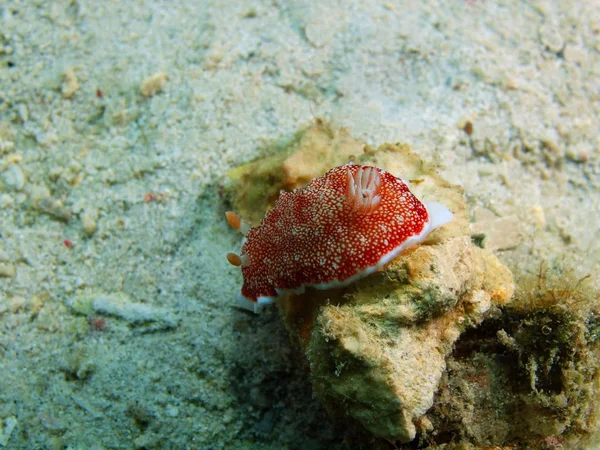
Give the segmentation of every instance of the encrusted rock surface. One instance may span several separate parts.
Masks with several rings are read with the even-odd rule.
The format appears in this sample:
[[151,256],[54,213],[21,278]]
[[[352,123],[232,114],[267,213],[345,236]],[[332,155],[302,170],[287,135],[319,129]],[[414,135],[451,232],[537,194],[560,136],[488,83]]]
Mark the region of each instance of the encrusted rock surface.
[[[490,251],[522,245],[522,224],[516,216],[498,217],[492,211],[479,206],[470,211],[476,223],[470,224],[463,189],[440,178],[434,167],[423,162],[406,144],[384,144],[376,150],[352,138],[345,130],[334,130],[320,120],[314,125],[303,130],[277,152],[231,171],[230,197],[234,208],[255,225],[274,202],[280,190],[297,188],[336,165],[349,161],[381,167],[410,182],[412,191],[420,200],[441,202],[453,212],[454,219],[428,236],[420,246],[407,250],[381,270],[345,288],[325,291],[309,290],[301,295],[290,295],[279,299],[279,310],[292,339],[305,356],[314,393],[333,416],[343,421],[346,439],[358,448],[389,448],[390,442],[397,448],[404,442],[433,449],[492,448],[597,448],[600,404],[597,394],[600,377],[600,297],[590,277],[578,278],[569,272],[542,262],[537,276],[516,273],[516,284],[510,271]],[[544,227],[543,212],[536,222]]]
[[[380,271],[345,288],[324,291],[310,290],[303,294],[285,296],[279,303],[282,316],[293,340],[298,343],[307,357],[314,391],[332,415],[356,421],[373,436],[399,442],[408,442],[415,438],[418,428],[426,426],[423,416],[431,407],[446,367],[446,359],[463,331],[473,327],[510,300],[514,287],[511,273],[495,256],[473,244],[462,189],[444,181],[405,144],[385,144],[376,150],[358,145],[356,141],[345,139],[347,147],[331,154],[363,164],[376,165],[411,182],[411,190],[423,201],[438,201],[449,207],[454,214],[453,221],[432,233],[422,245],[407,251]],[[271,198],[270,194],[260,189],[264,184],[251,185],[248,178],[258,176],[252,167],[277,167],[278,181],[274,184],[263,188],[272,190],[296,185],[298,181],[320,175],[321,161],[337,164],[344,163],[318,154],[327,155],[344,132],[330,132],[320,123],[305,133],[292,153],[242,167],[234,173],[234,180],[241,180],[251,194],[239,200],[257,199],[257,204],[245,203],[249,211],[260,211],[259,200]]]
[[467,237],[457,237],[436,245],[423,246],[393,262],[384,271],[362,281],[344,292],[317,294],[318,300],[309,301],[310,306],[299,314],[295,307],[313,293],[288,299],[281,305],[291,333],[299,336],[309,360],[314,391],[335,415],[346,414],[358,421],[373,435],[391,440],[408,441],[414,439],[418,420],[431,406],[441,378],[446,368],[446,359],[462,331],[481,322],[494,306],[508,301],[513,291],[511,274],[495,257],[473,246]]

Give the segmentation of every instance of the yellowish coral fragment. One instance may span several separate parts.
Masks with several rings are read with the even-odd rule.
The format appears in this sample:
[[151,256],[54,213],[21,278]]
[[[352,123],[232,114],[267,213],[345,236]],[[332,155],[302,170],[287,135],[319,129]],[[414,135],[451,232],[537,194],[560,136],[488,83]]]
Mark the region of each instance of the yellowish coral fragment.
[[165,85],[169,77],[164,72],[160,72],[153,75],[148,78],[141,84],[140,88],[140,92],[143,96],[147,97],[151,97],[163,91]]
[[71,99],[75,93],[80,87],[78,80],[73,69],[71,68],[63,73],[63,81],[61,93],[64,98]]

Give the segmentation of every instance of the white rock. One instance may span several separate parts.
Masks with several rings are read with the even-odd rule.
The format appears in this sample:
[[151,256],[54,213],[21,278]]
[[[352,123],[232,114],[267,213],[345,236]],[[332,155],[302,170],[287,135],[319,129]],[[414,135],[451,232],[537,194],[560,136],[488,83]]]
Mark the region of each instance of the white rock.
[[3,173],[2,177],[4,184],[7,188],[11,190],[18,191],[22,190],[26,182],[26,178],[21,168],[16,164],[11,164]]

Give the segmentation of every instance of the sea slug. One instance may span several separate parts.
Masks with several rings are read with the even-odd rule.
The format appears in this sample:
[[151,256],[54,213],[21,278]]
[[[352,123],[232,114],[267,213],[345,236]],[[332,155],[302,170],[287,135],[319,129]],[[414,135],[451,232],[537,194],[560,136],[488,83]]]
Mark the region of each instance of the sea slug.
[[288,292],[302,293],[307,287],[322,289],[345,286],[378,270],[406,249],[420,243],[433,230],[452,220],[452,214],[443,204],[432,202],[424,204],[410,192],[409,183],[380,168],[350,163],[329,170],[324,176],[314,179],[306,186],[290,192],[282,191],[273,209],[268,212],[258,227],[252,228],[232,212],[225,213],[229,224],[244,234],[240,254],[228,253],[227,258],[230,263],[242,267],[243,283],[239,297],[241,305],[258,312],[264,304],[272,303],[281,294]]

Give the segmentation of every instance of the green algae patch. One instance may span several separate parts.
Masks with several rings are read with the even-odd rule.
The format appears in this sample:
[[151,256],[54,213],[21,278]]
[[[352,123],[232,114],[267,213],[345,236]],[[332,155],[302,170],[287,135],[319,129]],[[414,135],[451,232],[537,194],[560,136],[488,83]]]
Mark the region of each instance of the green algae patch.
[[[442,382],[434,407],[427,415],[441,436],[460,435],[462,440],[477,446],[490,445],[516,445],[534,449],[546,449],[552,443],[569,448],[593,448],[598,431],[598,413],[600,402],[597,393],[600,386],[600,342],[598,332],[600,305],[600,294],[590,287],[586,279],[579,279],[563,269],[541,269],[537,276],[521,277],[513,301],[501,309],[500,314],[483,322],[479,327],[464,334],[458,342],[448,362],[449,372]],[[428,436],[440,445],[444,443],[441,439]]]

